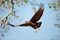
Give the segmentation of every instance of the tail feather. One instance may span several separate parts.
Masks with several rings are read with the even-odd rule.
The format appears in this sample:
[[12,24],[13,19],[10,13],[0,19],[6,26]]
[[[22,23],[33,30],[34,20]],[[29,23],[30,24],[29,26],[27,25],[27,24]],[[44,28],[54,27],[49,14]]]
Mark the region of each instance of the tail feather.
[[37,24],[39,29],[40,25],[41,27],[42,22],[38,22]]
[[41,26],[42,22],[38,22],[34,23],[35,25],[30,24],[33,25],[31,27],[35,29],[39,28]]

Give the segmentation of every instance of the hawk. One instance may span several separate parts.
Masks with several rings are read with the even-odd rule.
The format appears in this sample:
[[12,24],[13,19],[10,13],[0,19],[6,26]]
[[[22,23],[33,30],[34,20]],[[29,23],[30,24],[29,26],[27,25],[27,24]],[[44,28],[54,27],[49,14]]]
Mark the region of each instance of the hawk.
[[40,8],[39,9],[33,16],[30,20],[25,22],[25,23],[20,24],[17,26],[30,26],[34,29],[36,29],[40,27],[42,23],[43,22],[37,22],[41,17],[43,13],[44,9],[44,5],[42,4],[40,4]]
[[27,21],[24,23],[17,25],[18,26],[30,26],[34,29],[36,29],[40,27],[42,23],[43,22],[37,22],[41,17],[43,15],[44,9],[44,5],[42,4],[40,4],[40,8],[39,9],[33,16],[29,21]]

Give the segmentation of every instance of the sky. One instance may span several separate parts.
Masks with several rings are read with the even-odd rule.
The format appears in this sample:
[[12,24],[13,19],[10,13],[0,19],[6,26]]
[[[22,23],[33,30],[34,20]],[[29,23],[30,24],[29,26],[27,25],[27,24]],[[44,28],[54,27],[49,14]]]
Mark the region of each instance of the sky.
[[[40,20],[38,20],[42,22],[42,23],[41,27],[38,29],[37,30],[37,34],[34,30],[34,29],[29,26],[28,27],[22,26],[24,27],[18,26],[14,27],[10,27],[10,31],[9,29],[8,32],[6,32],[4,37],[0,36],[0,40],[60,40],[60,29],[54,26],[54,23],[56,23],[55,19],[57,11],[55,11],[52,9],[48,8],[48,3],[52,1],[51,0],[47,1],[49,0],[41,0],[40,2],[40,0],[36,3],[43,3],[44,5],[44,11],[42,16]],[[10,24],[14,24],[14,25],[23,23],[31,18],[34,14],[34,10],[33,10],[31,5],[29,4],[30,3],[26,4],[26,6],[23,6],[19,7],[16,5],[15,4],[15,9],[13,10],[17,11],[16,14],[16,15],[20,17],[18,18],[12,19],[15,18],[10,15],[9,17],[11,19],[9,21],[12,23]],[[4,14],[3,12],[3,16],[9,12],[9,10],[7,13],[7,9]],[[40,9],[39,8],[39,6],[36,6],[36,10]],[[2,12],[0,16],[1,18],[2,16]],[[56,0],[56,2],[57,2],[57,1]],[[12,20],[12,21],[11,22],[11,20]]]

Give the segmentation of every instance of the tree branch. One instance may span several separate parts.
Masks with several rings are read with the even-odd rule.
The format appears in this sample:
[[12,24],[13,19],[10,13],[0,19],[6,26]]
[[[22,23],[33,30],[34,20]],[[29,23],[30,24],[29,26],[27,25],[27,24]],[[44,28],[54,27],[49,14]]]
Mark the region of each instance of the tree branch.
[[12,8],[11,8],[9,13],[2,18],[0,20],[0,24],[2,21],[3,20],[7,17],[12,13]]

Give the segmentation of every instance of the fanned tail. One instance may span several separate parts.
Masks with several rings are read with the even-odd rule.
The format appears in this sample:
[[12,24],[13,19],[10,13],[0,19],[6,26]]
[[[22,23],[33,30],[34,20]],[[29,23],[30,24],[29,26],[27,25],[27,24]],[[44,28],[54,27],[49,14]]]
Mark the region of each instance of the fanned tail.
[[41,27],[42,22],[38,22],[37,24],[39,29],[40,25]]

